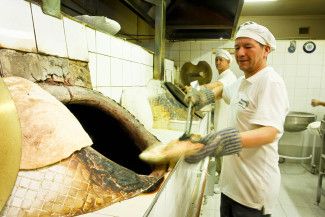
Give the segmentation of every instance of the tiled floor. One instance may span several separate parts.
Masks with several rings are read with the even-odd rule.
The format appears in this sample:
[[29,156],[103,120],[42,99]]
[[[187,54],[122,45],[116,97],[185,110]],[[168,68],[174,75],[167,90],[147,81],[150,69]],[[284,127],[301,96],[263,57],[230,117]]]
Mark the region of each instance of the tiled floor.
[[[321,202],[318,207],[315,202],[316,198],[316,190],[317,180],[318,176],[312,174],[305,169],[301,164],[297,163],[289,163],[285,162],[285,163],[280,164],[280,168],[282,176],[281,187],[278,202],[272,215],[272,217],[325,217],[325,197],[322,195]],[[204,206],[203,204],[201,215],[203,217],[219,217],[220,196],[217,185],[215,185],[215,192],[218,192],[213,196],[209,196],[205,197]],[[324,189],[324,183],[323,186]]]

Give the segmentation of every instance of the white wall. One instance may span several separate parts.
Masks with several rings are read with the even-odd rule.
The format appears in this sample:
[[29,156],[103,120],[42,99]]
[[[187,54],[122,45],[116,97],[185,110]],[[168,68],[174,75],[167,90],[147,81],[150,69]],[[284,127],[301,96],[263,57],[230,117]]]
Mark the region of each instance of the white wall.
[[[244,22],[249,21],[253,21],[266,26],[270,29],[277,39],[325,39],[325,28],[323,28],[325,21],[325,15],[312,15],[308,16],[249,16],[251,17],[245,16],[239,16],[238,26]],[[309,34],[299,34],[299,27],[309,27]]]
[[[172,42],[166,43],[166,57],[174,61],[174,65],[180,69],[182,65],[186,62],[190,61],[194,64],[196,64],[200,61],[206,61],[211,67],[213,74],[213,80],[216,79],[217,73],[215,66],[215,52],[217,48],[233,49],[235,43],[231,40],[200,40],[196,41],[190,41]],[[234,60],[230,67],[238,76],[242,75],[242,74]]]
[[[314,112],[320,120],[325,113],[325,109],[321,107],[312,108],[309,101],[313,98],[319,98],[325,101],[325,40],[314,40],[316,47],[315,52],[308,54],[303,51],[303,44],[308,40],[296,40],[296,50],[293,54],[288,52],[288,48],[290,44],[290,40],[277,40],[277,50],[271,53],[268,60],[269,65],[273,66],[278,73],[283,77],[287,87],[291,110],[299,111]],[[233,48],[234,44],[234,40],[203,40],[199,41],[195,41],[175,42],[167,44],[166,54],[168,58],[175,61],[176,66],[181,67],[186,61],[190,61],[194,64],[197,64],[199,60],[204,60],[208,62],[213,70],[214,78],[217,76],[217,72],[215,68],[213,52],[218,48]],[[239,76],[243,74],[234,61],[231,65],[231,69]]]
[[60,19],[43,14],[40,6],[23,0],[0,0],[0,47],[29,52],[41,53],[55,56],[84,61],[89,61],[89,66],[93,88],[97,90],[119,102],[121,95],[123,89],[136,86],[145,86],[148,81],[153,78],[153,54],[145,50],[139,46],[93,29],[68,17],[64,17]]
[[322,119],[322,116],[325,112],[324,108],[320,107],[314,108],[310,106],[310,100],[313,98],[325,99],[325,40],[316,40],[312,41],[316,44],[316,50],[310,54],[303,52],[303,45],[308,40],[296,40],[297,45],[296,52],[291,54],[287,50],[290,44],[290,40],[278,40],[277,43],[278,49],[272,54],[269,62],[283,77],[287,87],[291,108],[291,110],[313,112],[318,116],[318,119]]

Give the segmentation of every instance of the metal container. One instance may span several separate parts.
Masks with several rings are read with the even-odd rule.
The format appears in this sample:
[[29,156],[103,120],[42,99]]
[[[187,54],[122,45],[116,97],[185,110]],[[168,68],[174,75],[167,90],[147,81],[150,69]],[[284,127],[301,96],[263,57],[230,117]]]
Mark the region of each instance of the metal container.
[[288,132],[297,132],[305,130],[310,123],[315,121],[317,116],[311,113],[304,112],[300,112],[292,111],[293,112],[289,112],[289,113],[286,117],[284,125],[284,130]]

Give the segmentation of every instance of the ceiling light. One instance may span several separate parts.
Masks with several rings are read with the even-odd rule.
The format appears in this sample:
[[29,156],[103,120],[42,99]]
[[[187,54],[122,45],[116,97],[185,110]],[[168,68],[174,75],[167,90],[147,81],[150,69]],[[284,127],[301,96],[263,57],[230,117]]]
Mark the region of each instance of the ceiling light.
[[243,0],[247,3],[254,2],[269,2],[278,1],[276,0]]

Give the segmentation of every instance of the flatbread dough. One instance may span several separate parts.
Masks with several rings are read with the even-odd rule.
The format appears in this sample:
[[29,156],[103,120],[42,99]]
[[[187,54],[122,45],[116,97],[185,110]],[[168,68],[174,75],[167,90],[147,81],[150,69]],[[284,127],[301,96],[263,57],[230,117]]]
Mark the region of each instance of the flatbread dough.
[[3,79],[8,88],[15,103],[20,121],[22,133],[22,156],[20,169],[34,169],[46,166],[57,162],[68,157],[74,152],[92,144],[92,141],[79,122],[73,114],[59,101],[53,96],[44,90],[38,85],[30,81],[20,77],[7,77]]
[[204,145],[200,143],[193,143],[189,140],[174,140],[176,141],[172,141],[166,145],[167,144],[157,144],[148,148],[145,150],[139,155],[140,159],[149,163],[156,164],[162,164],[170,162],[176,162],[182,155],[187,156],[192,155],[201,149]]

